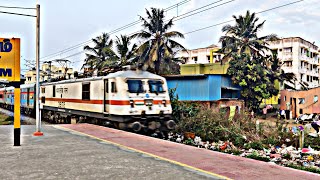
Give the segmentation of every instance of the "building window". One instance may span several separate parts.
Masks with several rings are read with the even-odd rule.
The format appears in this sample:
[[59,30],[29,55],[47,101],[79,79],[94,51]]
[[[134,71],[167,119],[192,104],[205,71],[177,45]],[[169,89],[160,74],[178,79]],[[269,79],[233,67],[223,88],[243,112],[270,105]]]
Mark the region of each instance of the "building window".
[[318,103],[318,97],[319,96],[315,95],[313,100],[315,104],[317,101]]
[[207,56],[207,59],[210,64],[210,56]]
[[192,59],[196,64],[198,60],[198,57],[192,57]]
[[303,74],[300,74],[300,78],[302,82],[303,79]]
[[302,114],[303,114],[303,109],[299,109],[299,113]]
[[298,98],[299,104],[305,104],[305,98]]
[[56,95],[56,87],[57,86],[53,85],[53,97],[57,96]]
[[284,48],[284,52],[292,52],[292,47],[287,47],[289,48]]
[[307,75],[307,82],[309,82],[309,75]]
[[27,81],[31,81],[31,77],[26,78],[29,80]]
[[82,99],[85,100],[90,100],[90,83],[84,83],[86,84],[82,84]]
[[284,96],[284,101],[286,101],[286,96]]
[[43,93],[45,93],[45,88],[43,86],[41,89],[41,93],[45,94]]

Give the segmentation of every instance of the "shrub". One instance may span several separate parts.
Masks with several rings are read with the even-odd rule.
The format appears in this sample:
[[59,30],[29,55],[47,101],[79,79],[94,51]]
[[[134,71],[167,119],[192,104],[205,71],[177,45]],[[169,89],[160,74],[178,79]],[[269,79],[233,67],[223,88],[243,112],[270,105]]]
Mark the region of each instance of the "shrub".
[[267,157],[263,157],[255,154],[251,154],[246,156],[248,158],[249,158],[262,161],[267,162],[268,162],[271,160]]
[[307,147],[309,146],[314,149],[320,150],[320,138],[318,137],[313,137],[305,135],[305,137],[304,146]]
[[263,150],[264,146],[262,143],[263,142],[257,141],[255,142],[253,142],[249,143],[250,148],[258,150]]
[[179,122],[182,118],[188,117],[192,117],[196,115],[199,111],[199,108],[197,103],[190,102],[192,103],[187,102],[183,102],[179,101],[179,96],[176,94],[175,96],[176,88],[173,88],[169,90],[169,94],[171,103],[172,111],[172,115],[175,122]]
[[288,164],[285,166],[296,169],[301,170],[307,171],[320,174],[320,169],[315,168],[311,167],[297,166],[299,165],[290,164]]

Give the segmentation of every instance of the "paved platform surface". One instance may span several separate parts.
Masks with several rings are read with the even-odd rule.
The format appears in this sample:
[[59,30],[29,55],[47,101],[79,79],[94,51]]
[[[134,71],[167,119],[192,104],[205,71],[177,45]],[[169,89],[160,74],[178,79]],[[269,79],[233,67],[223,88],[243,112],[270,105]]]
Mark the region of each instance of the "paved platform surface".
[[[104,127],[87,124],[77,124],[73,125],[66,125],[58,126],[58,128],[62,128],[66,130],[76,132],[94,138],[114,144],[117,146],[153,156],[160,159],[184,166],[188,166],[208,174],[218,174],[229,178],[236,179],[302,179],[306,180],[313,179],[320,179],[320,175],[313,173],[297,170],[250,159],[212,151],[184,145],[150,137],[140,135]],[[174,177],[179,177],[179,174]]]
[[[13,131],[13,126],[0,126],[0,180],[13,179],[82,179],[163,179],[218,179],[218,176],[213,176],[187,168],[140,153],[84,135],[68,130],[62,130],[49,125],[43,126],[44,137],[36,137],[32,136],[36,126],[26,125],[21,127],[22,132],[21,139],[21,146],[17,147],[13,147],[13,141],[12,137]],[[82,129],[87,127],[89,131],[95,131],[99,134],[109,134],[115,138],[113,130],[91,125],[77,125],[75,126],[65,126]],[[136,136],[128,135],[134,138]]]

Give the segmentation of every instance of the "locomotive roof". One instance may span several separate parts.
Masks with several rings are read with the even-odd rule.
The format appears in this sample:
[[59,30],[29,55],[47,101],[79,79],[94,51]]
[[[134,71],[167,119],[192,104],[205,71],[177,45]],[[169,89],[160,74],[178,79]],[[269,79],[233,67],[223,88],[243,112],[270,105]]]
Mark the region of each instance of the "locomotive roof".
[[59,84],[64,83],[78,82],[87,81],[92,81],[105,79],[121,77],[122,78],[135,78],[154,79],[166,79],[161,76],[151,73],[147,71],[139,71],[128,70],[124,71],[120,71],[113,73],[111,73],[106,76],[94,77],[79,79],[74,79],[59,81],[55,82],[51,82],[40,84],[43,85]]
[[20,85],[20,88],[30,88],[35,86],[35,83],[30,83],[32,84],[24,84]]

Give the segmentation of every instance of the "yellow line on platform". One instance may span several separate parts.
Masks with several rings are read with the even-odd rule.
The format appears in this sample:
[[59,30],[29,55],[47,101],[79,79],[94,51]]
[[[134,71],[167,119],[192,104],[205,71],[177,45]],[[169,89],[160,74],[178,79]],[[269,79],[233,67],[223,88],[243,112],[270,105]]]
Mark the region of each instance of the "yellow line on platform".
[[189,168],[193,170],[201,172],[209,175],[228,180],[232,180],[230,178],[217,174],[194,167],[177,161],[172,160],[159,156],[153,154],[140,150],[130,147],[117,143],[107,140],[88,134],[81,132],[68,128],[61,126],[54,125],[55,128],[59,129],[63,129],[68,131],[72,131],[89,137],[112,144],[116,146],[118,146],[127,149],[143,154],[165,161],[175,164],[180,166]]

